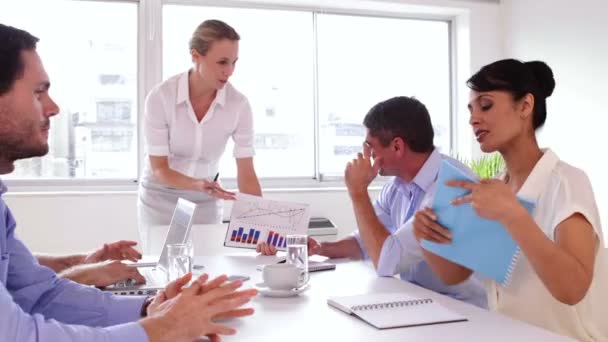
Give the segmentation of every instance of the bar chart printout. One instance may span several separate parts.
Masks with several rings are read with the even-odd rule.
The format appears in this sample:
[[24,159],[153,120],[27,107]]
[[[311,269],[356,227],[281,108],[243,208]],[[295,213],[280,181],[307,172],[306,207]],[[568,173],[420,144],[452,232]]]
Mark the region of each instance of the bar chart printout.
[[263,198],[239,193],[233,205],[230,220],[225,239],[224,246],[231,247],[250,248],[255,249],[258,243],[265,242],[281,250],[286,249],[286,236],[290,234],[306,234],[310,215],[308,205],[290,202],[268,200]]

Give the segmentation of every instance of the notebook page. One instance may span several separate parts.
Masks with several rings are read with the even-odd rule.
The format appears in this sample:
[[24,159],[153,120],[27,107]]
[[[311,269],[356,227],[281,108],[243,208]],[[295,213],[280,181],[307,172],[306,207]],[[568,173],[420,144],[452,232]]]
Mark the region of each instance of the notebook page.
[[450,310],[435,302],[428,298],[418,298],[402,293],[382,293],[378,294],[369,294],[352,296],[332,297],[327,300],[329,304],[347,313],[355,315],[379,329],[401,327],[451,322],[466,321],[465,317]]

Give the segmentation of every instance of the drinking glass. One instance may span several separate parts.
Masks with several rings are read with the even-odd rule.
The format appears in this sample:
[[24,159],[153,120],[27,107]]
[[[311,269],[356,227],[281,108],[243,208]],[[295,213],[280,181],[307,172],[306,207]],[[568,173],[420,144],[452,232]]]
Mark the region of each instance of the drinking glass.
[[191,246],[187,243],[178,243],[174,244],[170,244],[167,246],[168,250],[168,258],[169,268],[168,272],[169,282],[177,279],[192,271],[192,255],[191,257],[192,250]]
[[296,265],[300,270],[300,277],[299,286],[303,286],[307,283],[309,279],[308,264],[308,251],[307,249],[308,239],[307,235],[286,235],[286,246],[287,256],[286,263]]

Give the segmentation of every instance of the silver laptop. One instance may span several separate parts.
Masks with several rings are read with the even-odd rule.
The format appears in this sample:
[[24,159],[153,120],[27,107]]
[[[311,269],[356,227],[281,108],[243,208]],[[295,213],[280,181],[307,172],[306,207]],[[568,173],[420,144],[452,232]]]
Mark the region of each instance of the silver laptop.
[[185,243],[188,239],[194,216],[196,209],[196,204],[185,199],[179,198],[164,242],[162,251],[158,259],[152,262],[139,262],[132,265],[138,267],[141,274],[146,280],[146,284],[136,284],[133,279],[127,280],[104,288],[104,290],[109,291],[119,295],[149,295],[154,294],[159,290],[164,288],[168,282],[168,268],[169,270],[167,245],[178,243]]

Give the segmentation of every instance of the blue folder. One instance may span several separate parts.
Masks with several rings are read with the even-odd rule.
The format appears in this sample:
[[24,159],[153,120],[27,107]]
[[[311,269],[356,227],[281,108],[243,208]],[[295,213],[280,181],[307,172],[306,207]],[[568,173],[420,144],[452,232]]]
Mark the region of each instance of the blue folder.
[[[449,230],[452,235],[452,244],[438,244],[424,239],[421,244],[426,250],[495,280],[503,286],[507,285],[520,252],[519,247],[500,222],[482,218],[476,214],[470,203],[452,206],[451,201],[456,198],[468,194],[470,190],[444,185],[447,180],[463,180],[477,183],[477,180],[468,175],[448,162],[444,160],[441,165],[432,207],[438,217],[438,223]],[[530,213],[533,209],[535,204],[519,199]]]

